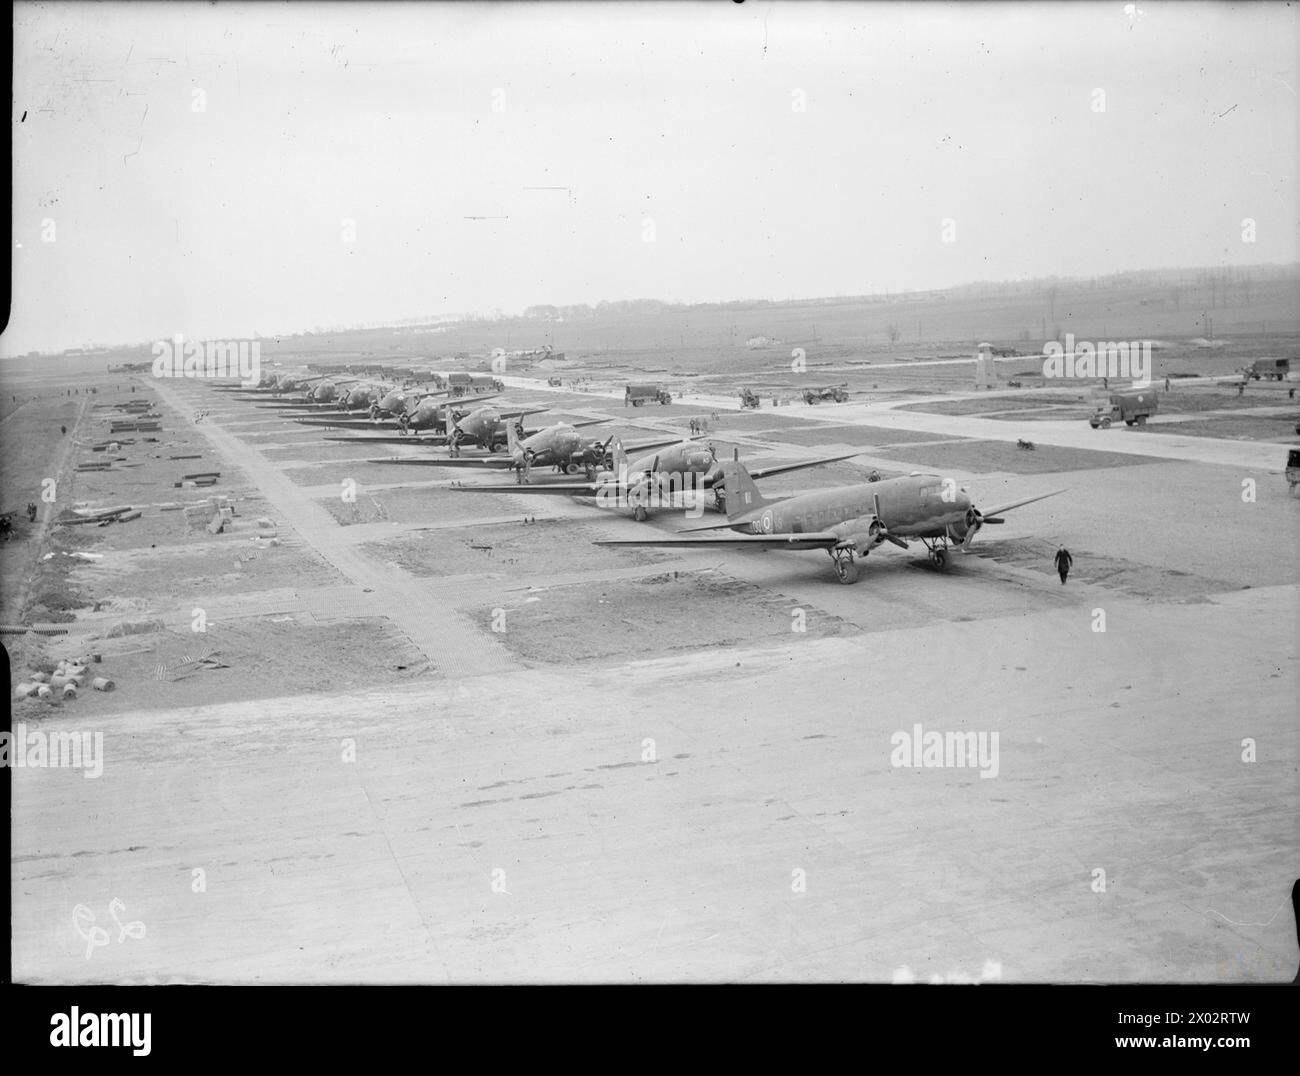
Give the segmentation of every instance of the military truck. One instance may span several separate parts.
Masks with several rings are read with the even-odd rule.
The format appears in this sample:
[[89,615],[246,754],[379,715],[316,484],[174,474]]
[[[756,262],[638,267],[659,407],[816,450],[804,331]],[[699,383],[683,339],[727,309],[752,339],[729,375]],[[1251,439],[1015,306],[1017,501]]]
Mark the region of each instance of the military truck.
[[850,398],[845,385],[829,386],[814,388],[804,388],[802,395],[805,403],[812,405],[822,402],[835,402],[840,403],[845,402]]
[[662,405],[670,404],[672,400],[672,395],[662,384],[652,383],[631,383],[626,386],[625,397],[625,406],[630,405],[636,407],[655,400]]
[[1279,359],[1257,359],[1244,371],[1247,377],[1254,380],[1273,379],[1280,381],[1286,380],[1289,374],[1289,359],[1283,358]]
[[1113,421],[1121,419],[1129,426],[1138,425],[1145,425],[1149,416],[1158,412],[1157,395],[1152,388],[1111,393],[1107,403],[1099,404],[1089,419],[1089,423],[1092,428],[1109,428]]

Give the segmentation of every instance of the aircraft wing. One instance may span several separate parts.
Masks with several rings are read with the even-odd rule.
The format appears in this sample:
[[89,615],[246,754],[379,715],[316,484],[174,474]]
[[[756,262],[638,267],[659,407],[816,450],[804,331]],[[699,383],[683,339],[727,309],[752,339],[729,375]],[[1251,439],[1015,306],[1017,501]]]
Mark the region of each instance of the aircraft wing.
[[486,394],[477,394],[471,393],[453,397],[449,395],[450,389],[415,393],[420,400],[446,396],[450,397],[444,403],[449,404],[455,409],[468,411],[489,400],[496,399],[505,394],[501,392]]
[[[607,419],[600,419],[598,420],[588,420],[572,423],[564,423],[574,429],[606,423],[613,420]],[[532,436],[549,427],[534,427],[524,429],[524,437]]]
[[1049,493],[1036,496],[988,510],[980,510],[986,520],[990,517],[994,517],[1019,507],[1063,493],[1067,489],[1060,489]]
[[508,483],[489,485],[462,485],[451,487],[459,492],[484,493],[501,493],[556,494],[574,496],[586,496],[593,497],[597,495],[599,488],[597,483],[562,483],[517,485]]
[[396,435],[366,436],[324,436],[321,440],[361,445],[366,443],[375,444],[387,444],[414,445],[427,444],[437,446],[444,446],[447,440],[446,436],[441,434],[435,434],[423,436],[410,435],[404,436]]
[[846,460],[862,454],[862,452],[855,452],[834,457],[823,458],[786,465],[748,470],[750,477],[756,479],[787,473]]
[[734,534],[725,538],[681,537],[637,538],[596,540],[593,544],[609,545],[685,547],[686,546],[709,547],[816,549],[825,549],[834,547],[842,541],[841,537],[831,532],[811,532],[800,534],[760,535]]
[[295,418],[296,423],[308,426],[321,427],[360,428],[375,428],[380,429],[397,427],[397,423],[392,420],[383,420],[375,421],[366,417],[355,417],[334,419],[324,418]]
[[[416,466],[484,468],[506,469],[515,466],[513,457],[499,456],[471,458],[412,458],[402,457],[372,458],[365,462],[371,463]],[[509,486],[512,491],[520,487]]]
[[672,438],[654,441],[640,442],[633,444],[623,444],[622,448],[627,455],[631,456],[657,448],[665,447],[683,442],[684,437],[678,436]]

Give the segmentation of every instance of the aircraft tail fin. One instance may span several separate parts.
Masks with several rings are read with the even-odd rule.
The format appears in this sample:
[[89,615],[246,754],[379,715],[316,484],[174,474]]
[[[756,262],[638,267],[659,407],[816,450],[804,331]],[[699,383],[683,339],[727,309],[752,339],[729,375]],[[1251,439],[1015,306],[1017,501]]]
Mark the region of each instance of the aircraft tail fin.
[[741,516],[770,502],[761,493],[743,463],[733,459],[722,464],[723,484],[728,519]]

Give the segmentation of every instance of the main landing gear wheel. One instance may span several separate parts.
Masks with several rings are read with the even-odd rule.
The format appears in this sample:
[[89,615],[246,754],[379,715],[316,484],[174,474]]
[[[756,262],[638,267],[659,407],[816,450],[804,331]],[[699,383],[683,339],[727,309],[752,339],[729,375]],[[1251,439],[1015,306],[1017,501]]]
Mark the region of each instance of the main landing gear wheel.
[[570,462],[565,465],[564,470],[567,475],[572,476],[578,474],[581,469],[580,465],[574,462]]
[[947,562],[947,552],[943,549],[932,549],[929,553],[930,562],[937,568],[942,569],[946,568]]
[[633,519],[637,522],[645,522],[648,518],[648,511],[644,505],[636,505],[633,510]]
[[840,583],[846,585],[855,583],[858,578],[858,566],[854,560],[854,554],[852,549],[830,551],[832,557],[837,578]]

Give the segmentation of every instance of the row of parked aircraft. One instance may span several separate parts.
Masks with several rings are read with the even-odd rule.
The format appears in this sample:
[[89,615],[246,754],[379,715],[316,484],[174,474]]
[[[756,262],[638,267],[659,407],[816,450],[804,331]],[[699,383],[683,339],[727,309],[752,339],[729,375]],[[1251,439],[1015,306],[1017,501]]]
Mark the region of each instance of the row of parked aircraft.
[[[982,511],[973,503],[968,491],[953,479],[920,473],[780,497],[764,495],[755,483],[763,479],[850,459],[854,453],[750,470],[737,457],[720,464],[711,443],[671,437],[624,445],[617,437],[591,439],[578,430],[611,420],[559,423],[528,430],[522,421],[547,409],[488,407],[479,396],[471,407],[456,407],[439,390],[423,391],[417,387],[335,381],[332,394],[322,392],[321,378],[285,376],[251,393],[251,398],[298,392],[298,402],[313,408],[337,399],[336,410],[296,420],[305,425],[358,429],[401,429],[399,434],[325,436],[327,440],[366,444],[424,444],[451,449],[449,456],[378,458],[369,462],[392,465],[515,471],[516,484],[456,485],[457,492],[569,496],[594,499],[597,505],[626,510],[639,522],[647,519],[652,508],[695,509],[708,497],[727,521],[664,535],[599,540],[602,545],[823,550],[830,555],[837,580],[848,585],[858,580],[858,561],[886,542],[907,549],[911,540],[923,543],[934,566],[944,567],[952,545],[967,553],[983,526],[1002,524],[1006,513],[1064,491],[1058,490]],[[569,477],[585,472],[585,481],[531,484],[532,469],[548,466]],[[487,454],[462,458],[459,450],[473,445]]]

